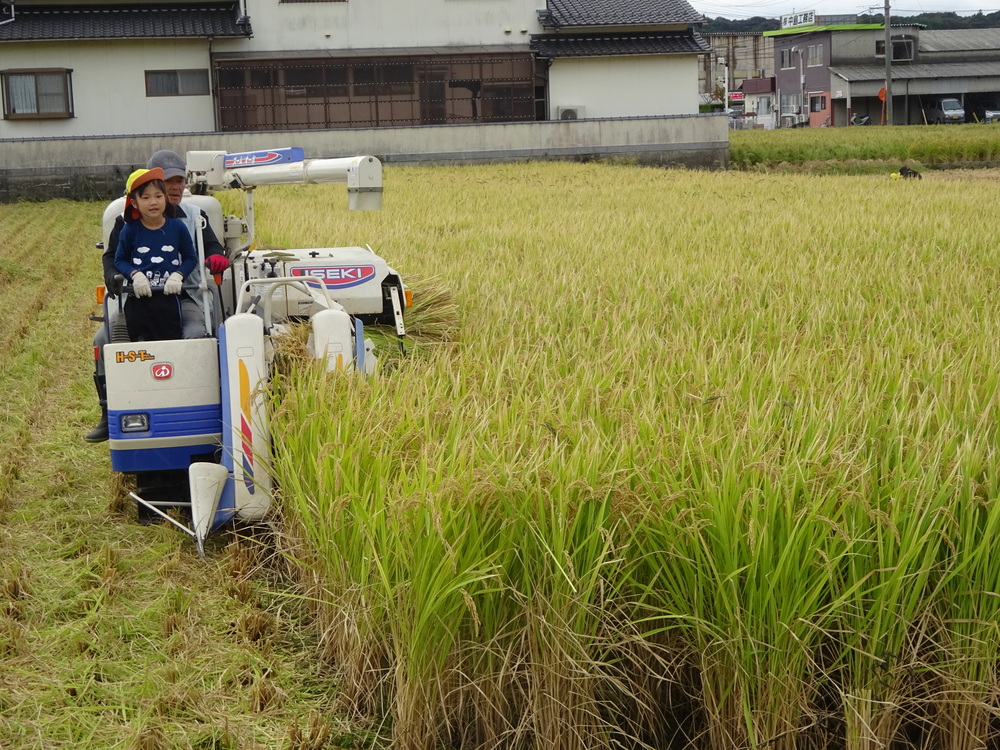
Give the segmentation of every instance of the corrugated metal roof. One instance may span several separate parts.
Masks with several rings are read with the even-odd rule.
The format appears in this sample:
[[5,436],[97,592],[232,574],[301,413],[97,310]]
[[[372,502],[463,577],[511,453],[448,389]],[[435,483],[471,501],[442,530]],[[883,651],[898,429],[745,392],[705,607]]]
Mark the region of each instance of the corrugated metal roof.
[[711,48],[696,31],[680,32],[651,32],[647,33],[631,32],[596,34],[554,34],[533,36],[530,43],[531,49],[535,50],[541,58],[550,59],[564,57],[596,57],[642,55],[685,54],[698,54],[710,52]]
[[995,51],[1000,49],[1000,28],[989,28],[985,29],[939,30],[925,30],[920,32],[918,40],[918,51],[930,53],[953,51]]
[[[896,65],[892,66],[892,81],[902,80],[992,77],[1000,76],[1000,61],[996,62],[919,64]],[[849,82],[878,81],[885,81],[885,65],[855,65],[853,66],[837,66],[829,68],[831,73]]]
[[546,0],[547,9],[538,11],[539,19],[543,26],[554,27],[662,25],[669,24],[704,24],[704,16],[696,11],[686,0]]
[[0,41],[29,41],[83,39],[123,39],[213,37],[248,37],[253,34],[248,18],[243,24],[237,23],[240,15],[238,2],[207,5],[58,6],[14,6],[14,21],[0,25]]

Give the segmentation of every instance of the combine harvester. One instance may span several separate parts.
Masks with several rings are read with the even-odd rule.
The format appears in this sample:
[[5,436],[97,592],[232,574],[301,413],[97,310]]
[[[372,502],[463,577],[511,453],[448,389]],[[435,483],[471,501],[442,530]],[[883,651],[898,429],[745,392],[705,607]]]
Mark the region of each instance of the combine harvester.
[[[265,517],[271,501],[270,440],[265,393],[273,357],[272,337],[288,331],[291,322],[309,322],[309,353],[326,361],[328,370],[369,373],[377,367],[372,344],[364,335],[364,324],[377,323],[394,326],[402,346],[404,308],[410,304],[410,294],[395,271],[368,246],[254,251],[254,188],[275,184],[346,183],[351,210],[381,210],[382,197],[381,163],[371,155],[333,159],[305,159],[301,148],[231,154],[215,151],[187,152],[188,185],[193,195],[183,200],[202,208],[231,261],[228,271],[215,279],[206,272],[200,229],[197,245],[202,273],[199,302],[207,319],[204,339],[129,342],[122,311],[124,293],[111,300],[105,295],[104,325],[109,326],[108,304],[119,305],[118,325],[110,326],[105,351],[111,463],[113,471],[136,475],[136,491],[130,493],[143,511],[161,516],[193,536],[202,556],[206,537],[233,519],[256,523]],[[243,216],[226,216],[212,193],[229,189],[244,191]],[[108,206],[103,217],[104,245],[125,205],[122,197]],[[170,507],[189,507],[193,528],[188,528],[161,510]]]

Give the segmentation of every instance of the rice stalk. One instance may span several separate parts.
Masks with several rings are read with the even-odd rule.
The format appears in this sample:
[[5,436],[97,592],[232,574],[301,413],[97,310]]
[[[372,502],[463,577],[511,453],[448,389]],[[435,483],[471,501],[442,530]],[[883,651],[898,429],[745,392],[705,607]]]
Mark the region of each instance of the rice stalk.
[[[526,747],[535,741],[595,748],[623,739],[660,747],[679,742],[707,748],[865,747],[945,736],[932,723],[978,726],[969,716],[951,720],[943,707],[967,681],[952,655],[988,637],[992,614],[975,615],[990,589],[988,566],[971,561],[987,548],[965,497],[993,498],[996,342],[1000,312],[994,297],[1000,251],[967,211],[984,215],[999,196],[991,184],[897,184],[878,179],[675,173],[596,165],[517,166],[451,171],[391,170],[386,179],[421,185],[400,203],[401,216],[351,216],[345,227],[392,251],[395,266],[420,268],[452,291],[461,328],[448,334],[449,346],[428,343],[365,382],[292,373],[276,408],[278,437],[289,454],[280,482],[289,517],[300,527],[305,581],[335,623],[329,653],[364,699],[356,705],[414,746]],[[991,664],[990,651],[980,648],[974,661]]]

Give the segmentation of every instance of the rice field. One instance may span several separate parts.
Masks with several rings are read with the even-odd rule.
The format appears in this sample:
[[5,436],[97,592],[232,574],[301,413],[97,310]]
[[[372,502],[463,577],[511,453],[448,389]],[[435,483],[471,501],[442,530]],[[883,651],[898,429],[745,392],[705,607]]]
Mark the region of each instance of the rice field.
[[364,380],[331,377],[300,364],[275,384],[273,428],[286,549],[323,630],[322,655],[337,671],[344,706],[381,729],[398,748],[808,748],[934,747],[961,750],[994,746],[997,739],[1000,563],[992,551],[1000,527],[997,368],[1000,357],[1000,245],[992,216],[1000,198],[997,173],[925,173],[925,179],[664,171],[609,164],[526,164],[453,168],[387,168],[384,211],[345,215],[335,188],[302,186],[261,190],[256,203],[262,242],[287,248],[370,243],[408,280],[416,295],[406,358],[386,356],[382,373]]
[[950,165],[974,168],[989,164],[995,167],[1000,159],[1000,140],[996,127],[980,124],[966,124],[957,126],[926,125],[922,126],[807,128],[771,130],[739,130],[730,132],[731,167],[739,169],[789,169],[806,165],[810,172],[827,171],[837,174],[870,174],[879,172],[881,163],[897,167],[902,163],[925,165]]

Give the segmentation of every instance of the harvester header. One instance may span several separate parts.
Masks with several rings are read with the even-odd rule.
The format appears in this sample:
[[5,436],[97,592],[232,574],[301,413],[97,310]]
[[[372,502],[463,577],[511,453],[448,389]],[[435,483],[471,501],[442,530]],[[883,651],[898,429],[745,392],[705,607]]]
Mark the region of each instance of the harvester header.
[[228,153],[221,151],[191,151],[187,152],[188,184],[193,193],[210,194],[215,191],[231,189],[251,190],[257,186],[283,184],[326,184],[341,183],[347,185],[350,210],[380,210],[382,206],[382,165],[377,158],[368,155],[326,159],[305,159],[302,148],[283,148],[254,152]]

